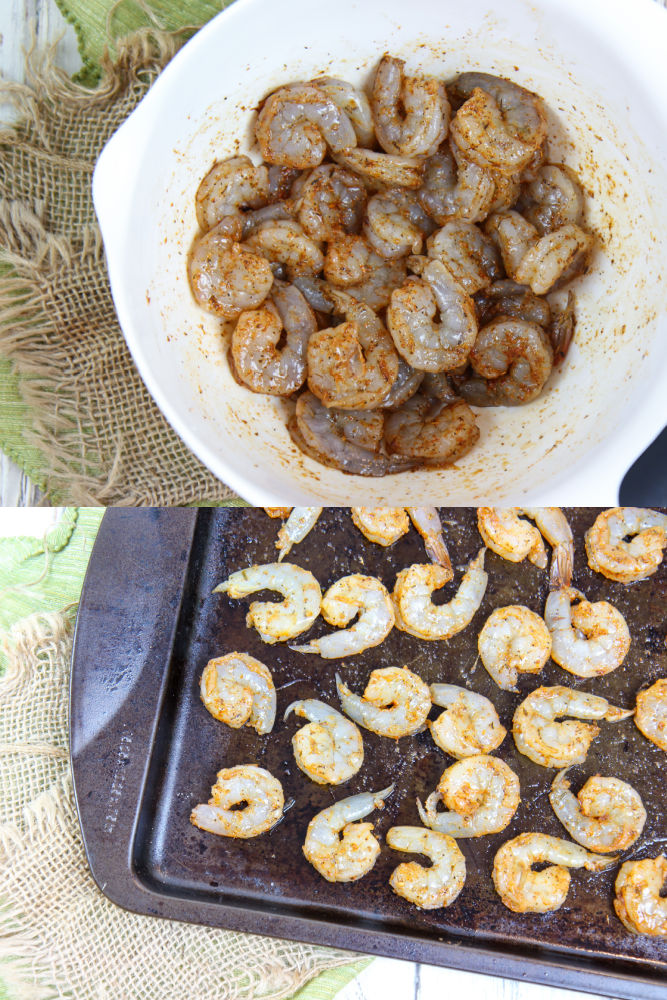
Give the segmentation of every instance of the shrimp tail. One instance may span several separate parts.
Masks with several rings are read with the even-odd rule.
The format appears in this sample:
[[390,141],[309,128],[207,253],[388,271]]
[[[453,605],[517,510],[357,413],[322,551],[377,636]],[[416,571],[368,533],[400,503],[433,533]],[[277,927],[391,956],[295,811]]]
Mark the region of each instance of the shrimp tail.
[[550,590],[561,590],[570,586],[573,570],[571,550],[567,546],[556,544],[553,550],[549,582]]

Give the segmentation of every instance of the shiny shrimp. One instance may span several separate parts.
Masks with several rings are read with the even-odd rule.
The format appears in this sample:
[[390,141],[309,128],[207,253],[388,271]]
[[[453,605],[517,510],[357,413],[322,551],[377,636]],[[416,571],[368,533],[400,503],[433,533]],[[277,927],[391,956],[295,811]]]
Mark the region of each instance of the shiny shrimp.
[[247,764],[219,770],[216,783],[211,790],[212,797],[207,804],[199,804],[193,809],[189,821],[201,830],[222,836],[237,838],[251,838],[268,831],[282,818],[284,806],[284,796],[281,783],[266,770],[254,765]]
[[384,507],[371,508],[367,507],[351,507],[350,511],[353,522],[356,526],[368,540],[386,547],[392,545],[401,537],[408,532],[410,524],[408,516],[404,508]]
[[299,729],[291,740],[297,765],[310,779],[319,784],[340,784],[350,779],[362,766],[364,757],[362,737],[356,725],[332,707],[314,699],[291,702],[284,714],[285,720],[293,710],[296,715],[308,719],[308,724]]
[[667,898],[662,894],[667,880],[667,859],[663,854],[658,857],[626,862],[621,867],[615,883],[615,892],[614,907],[617,915],[627,929],[634,933],[656,936],[667,937]]
[[429,729],[436,744],[446,753],[460,760],[472,756],[491,753],[501,745],[507,732],[500,722],[497,712],[492,702],[484,696],[455,685],[447,684],[431,684],[430,689],[432,703],[445,709],[434,722],[428,722]]
[[205,706],[214,717],[233,728],[239,728],[245,725],[252,727],[261,735],[271,732],[275,720],[276,704],[276,694],[271,673],[265,665],[248,654],[235,652],[209,660],[203,672],[200,684],[200,695]]
[[203,231],[209,231],[227,216],[242,216],[243,210],[263,207],[270,198],[269,177],[267,168],[264,164],[256,165],[246,156],[237,156],[216,163],[201,182],[196,194],[195,203],[198,222]]
[[451,403],[445,401],[428,399],[419,395],[414,395],[386,418],[385,437],[387,448],[390,453],[414,459],[421,465],[445,469],[466,455],[477,442],[480,435],[472,409],[465,401],[458,399]]
[[335,161],[347,167],[362,176],[370,186],[381,187],[402,187],[410,189],[418,188],[422,182],[423,170],[423,160],[419,158],[396,156],[359,148],[344,150],[334,156]]
[[377,793],[365,792],[343,799],[320,812],[310,821],[303,847],[304,856],[326,880],[332,882],[347,882],[359,879],[372,869],[380,853],[380,844],[372,833],[373,823],[357,823],[376,809],[382,809],[386,798],[393,792],[394,784]]
[[538,324],[499,317],[481,329],[470,352],[469,360],[473,370],[478,377],[472,376],[459,387],[460,394],[469,404],[478,406],[521,405],[539,397],[551,373],[553,365],[553,350],[548,336]]
[[[574,544],[571,529],[561,509],[555,507],[533,508],[507,508],[481,507],[477,509],[478,529],[486,545],[503,558],[513,562],[519,562],[526,558],[541,569],[547,567],[547,556],[542,537],[552,545],[554,556],[552,560],[553,579],[556,586],[569,585],[574,557]],[[535,521],[536,527],[521,518],[521,513]]]
[[392,629],[395,621],[391,598],[382,583],[374,577],[353,574],[337,580],[324,594],[321,604],[321,614],[328,624],[342,628],[358,615],[358,619],[350,628],[313,640],[305,646],[294,646],[290,648],[300,652],[312,652],[326,658],[336,658],[358,654],[381,643]]
[[634,719],[636,725],[643,735],[661,749],[667,752],[667,678],[661,678],[648,688],[638,693],[636,701],[636,711]]
[[301,169],[307,169],[320,165],[328,149],[334,152],[356,146],[357,140],[354,129],[348,117],[325,92],[312,84],[294,83],[281,88],[269,96],[259,112],[255,128],[255,133],[262,156],[266,162]]
[[525,606],[508,606],[494,610],[483,626],[478,639],[478,647],[483,666],[501,689],[515,692],[519,673],[540,673],[551,653],[551,636],[544,620]]
[[317,243],[305,234],[299,223],[292,220],[278,220],[263,221],[245,241],[244,246],[273,264],[283,265],[290,279],[300,275],[316,274],[323,269],[324,257]]
[[427,239],[427,252],[428,256],[441,262],[453,277],[470,296],[503,277],[502,265],[499,252],[493,241],[472,223],[461,219],[455,219],[448,222]]
[[571,837],[585,848],[596,853],[604,853],[627,850],[640,836],[647,818],[646,810],[638,793],[630,784],[613,777],[603,777],[596,775],[588,779],[576,796],[570,790],[570,782],[565,778],[566,770],[558,773],[552,784],[549,798],[554,812]]
[[390,667],[371,671],[363,696],[357,696],[336,674],[336,683],[343,711],[357,724],[379,735],[394,739],[413,734],[423,729],[431,706],[429,688],[421,678],[407,668]]
[[315,525],[322,511],[323,507],[294,507],[286,521],[279,531],[276,546],[279,551],[279,563],[290,552],[293,545],[301,542]]
[[489,212],[496,193],[496,186],[490,173],[471,161],[462,160],[458,165],[449,149],[444,148],[426,160],[422,186],[417,192],[420,203],[432,218],[441,226],[456,218],[474,223],[484,220]]
[[568,223],[538,239],[522,258],[520,264],[510,276],[519,283],[529,285],[534,293],[542,295],[551,290],[556,290],[586,271],[594,244],[594,238],[575,224]]
[[407,273],[406,265],[403,259],[386,259],[377,254],[363,236],[354,234],[340,237],[329,242],[324,260],[324,277],[329,284],[342,288],[350,295],[376,311],[388,305],[393,290],[405,280]]
[[648,509],[632,507],[617,507],[606,510],[597,517],[593,525],[585,534],[585,543],[589,566],[609,579],[624,583],[628,583],[644,579],[656,572],[663,558],[663,550],[667,544],[667,515]]
[[445,569],[451,581],[453,574],[451,562],[444,538],[442,526],[437,508],[433,507],[408,507],[407,511],[414,526],[424,541],[424,546],[427,554],[433,563],[437,563]]
[[429,640],[446,640],[464,629],[469,624],[480,605],[486,590],[488,577],[484,569],[484,548],[469,565],[460,584],[456,595],[448,604],[434,605],[431,596],[433,591],[444,585],[451,577],[446,569],[436,564],[423,565],[415,564],[399,572],[392,597],[396,612],[396,627],[418,638]]
[[547,599],[545,610],[545,620],[552,639],[552,659],[564,669],[579,677],[595,677],[610,673],[622,664],[630,648],[630,634],[625,620],[620,612],[608,602],[602,601],[592,604],[584,599],[583,594],[573,588],[566,587],[556,590],[552,590]]
[[418,76],[409,76],[404,73],[404,61],[385,54],[376,69],[371,99],[371,107],[378,142],[386,152],[397,155],[410,156],[428,156],[435,152],[447,133],[450,109],[444,85],[434,77]]
[[196,302],[206,310],[223,319],[237,319],[243,311],[256,308],[266,299],[273,283],[273,275],[269,263],[260,256],[244,248],[228,237],[224,220],[195,241],[189,260],[189,276],[191,288]]
[[361,228],[367,197],[366,189],[356,175],[342,167],[334,164],[326,164],[316,168],[309,174],[300,190],[296,204],[299,223],[308,236],[317,241],[332,240],[351,233],[358,233]]
[[397,826],[389,829],[386,836],[387,846],[395,850],[425,855],[433,863],[427,868],[414,862],[398,864],[390,876],[390,885],[396,894],[413,903],[421,909],[434,909],[449,906],[462,891],[466,876],[465,858],[455,841],[445,834],[417,827]]
[[233,598],[241,598],[260,590],[273,590],[283,594],[284,601],[276,603],[252,602],[246,620],[247,626],[256,628],[262,640],[270,644],[292,638],[307,630],[320,614],[321,590],[316,578],[308,571],[290,563],[274,563],[254,566],[233,573],[228,579],[214,588],[214,593],[224,593]]
[[348,118],[354,128],[359,146],[368,148],[374,144],[375,138],[370,103],[364,91],[343,80],[330,77],[318,77],[311,82],[329,97]]
[[[520,802],[520,779],[504,761],[485,754],[468,756],[446,769],[441,777],[436,790],[427,797],[424,807],[417,798],[418,812],[423,823],[430,828],[457,838],[478,837],[500,832],[511,822]],[[437,807],[441,802],[447,811],[438,811]]]
[[563,164],[546,164],[539,168],[534,178],[526,185],[525,192],[526,205],[522,213],[536,228],[540,234],[551,232],[569,223],[580,224],[583,212],[583,194],[576,176]]
[[372,196],[368,201],[363,228],[364,235],[368,243],[378,255],[385,259],[391,260],[402,257],[409,253],[417,254],[421,249],[424,235],[420,218],[415,216],[411,209],[415,204],[398,197],[393,189]]

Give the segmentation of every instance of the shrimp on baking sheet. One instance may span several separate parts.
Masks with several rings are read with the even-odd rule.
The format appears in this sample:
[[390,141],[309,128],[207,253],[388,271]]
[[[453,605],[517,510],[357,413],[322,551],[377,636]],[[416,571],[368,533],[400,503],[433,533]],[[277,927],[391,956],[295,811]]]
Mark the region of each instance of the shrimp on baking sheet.
[[200,684],[200,695],[205,706],[214,717],[233,728],[239,728],[247,724],[262,735],[271,732],[275,720],[276,704],[276,693],[271,673],[265,665],[248,654],[234,652],[210,660],[204,669]]
[[431,684],[430,689],[431,700],[434,704],[445,709],[434,722],[427,723],[435,743],[446,753],[460,760],[466,757],[489,753],[498,748],[505,738],[507,732],[500,722],[496,709],[490,700],[479,694],[451,684]]
[[[579,720],[586,719],[603,719],[609,722],[617,722],[629,718],[635,712],[611,706],[606,698],[560,686],[537,688],[528,695],[515,711],[513,722],[513,735],[517,749],[534,762],[545,767],[564,768],[584,761],[590,745],[599,732],[599,727]],[[565,716],[575,717],[562,722],[556,721]]]
[[279,551],[279,563],[289,553],[294,544],[301,542],[315,525],[322,511],[323,507],[294,507],[280,530],[275,544]]
[[190,822],[202,830],[222,836],[237,838],[250,838],[268,831],[282,818],[284,806],[284,796],[281,783],[266,770],[255,765],[246,764],[220,770],[217,775],[216,783],[211,790],[212,797],[207,804],[196,805],[191,814]]
[[399,507],[350,507],[352,521],[368,540],[386,547],[392,545],[401,537],[408,532],[410,522],[405,508]]
[[540,673],[551,653],[552,642],[549,630],[543,619],[525,606],[509,606],[496,609],[486,621],[478,637],[478,648],[483,665],[489,674],[502,690],[517,691],[518,673]]
[[339,784],[348,780],[361,769],[364,756],[362,737],[356,725],[332,707],[318,700],[309,699],[292,702],[285,710],[284,719],[292,712],[309,720],[308,724],[299,729],[291,740],[297,765],[310,779],[319,784]]
[[375,74],[371,99],[371,108],[377,139],[381,147],[388,153],[397,155],[423,157],[433,154],[445,137],[448,128],[450,109],[444,85],[434,77],[420,76],[409,76],[404,73],[405,61],[385,54],[380,61]]
[[570,790],[570,782],[566,778],[566,769],[557,774],[552,783],[549,799],[556,815],[571,837],[585,848],[596,853],[606,853],[625,850],[633,844],[640,836],[647,818],[646,810],[638,793],[631,785],[617,778],[597,775],[589,778],[575,796]]
[[[428,827],[456,838],[478,837],[500,832],[511,822],[520,802],[520,779],[504,761],[484,754],[467,757],[451,766],[442,774],[436,790],[427,797],[424,807],[418,798],[417,805],[421,820]],[[437,811],[437,807],[441,802],[448,811]]]
[[423,729],[431,706],[429,688],[421,678],[407,668],[389,667],[371,671],[363,696],[357,696],[336,674],[336,683],[343,711],[359,725],[379,735],[394,739],[413,734]]
[[581,592],[570,587],[550,591],[546,604],[544,617],[551,636],[552,645],[551,658],[563,668],[578,677],[592,677],[604,675],[618,668],[623,662],[630,648],[630,634],[624,616],[606,600],[590,604]]
[[615,883],[615,891],[614,908],[619,918],[628,930],[634,933],[667,937],[667,899],[664,895],[664,890],[667,879],[667,858],[663,855],[653,858],[625,862],[621,867]]
[[196,302],[204,309],[225,320],[237,319],[243,311],[256,308],[262,304],[270,292],[274,280],[269,262],[240,245],[230,237],[224,220],[196,240],[188,262],[190,284]]
[[[603,857],[589,853],[580,846],[550,835],[532,832],[522,834],[504,843],[495,855],[492,877],[496,890],[505,906],[514,912],[523,913],[529,912],[542,913],[556,910],[565,902],[570,884],[570,875],[568,868],[584,868],[589,871],[602,871],[615,863],[617,857]],[[532,865],[551,861],[550,866],[539,872],[533,870]]]
[[449,580],[453,579],[453,573],[449,554],[444,540],[442,526],[437,508],[433,507],[406,507],[407,511],[413,524],[423,539],[426,552],[432,562],[441,566],[447,571]]
[[252,566],[234,573],[225,581],[214,588],[213,593],[225,593],[232,598],[241,598],[260,590],[275,590],[283,595],[284,599],[281,603],[253,602],[250,606],[246,621],[247,626],[256,628],[262,640],[270,644],[292,638],[307,630],[319,615],[322,594],[319,583],[309,571],[290,563],[273,563]]
[[291,507],[263,507],[264,510],[270,518],[279,518],[284,519],[288,517],[292,509]]
[[638,693],[636,701],[636,709],[634,720],[637,727],[647,739],[663,750],[667,751],[667,678],[661,678],[648,688]]
[[373,824],[355,822],[367,816],[375,809],[382,809],[386,798],[393,792],[394,784],[377,793],[365,792],[346,798],[323,810],[310,821],[303,847],[304,856],[326,880],[332,882],[347,882],[359,879],[371,870],[380,852],[380,845],[376,837],[372,834]]
[[386,845],[394,850],[426,855],[433,864],[427,868],[415,862],[399,864],[391,874],[389,882],[395,893],[422,909],[434,909],[449,906],[457,897],[463,888],[466,877],[466,867],[465,858],[454,839],[446,834],[417,827],[397,826],[389,829],[386,836]]
[[434,605],[431,598],[433,591],[444,585],[450,578],[446,569],[436,564],[421,565],[415,564],[399,572],[392,596],[396,614],[396,627],[418,638],[429,640],[447,640],[462,630],[469,624],[480,605],[486,589],[488,577],[484,569],[484,548],[476,558],[471,561],[455,596],[448,604]]
[[266,99],[258,115],[255,127],[255,133],[263,159],[269,163],[300,169],[306,169],[318,166],[323,160],[328,149],[334,152],[356,146],[357,138],[350,120],[325,91],[310,83],[293,83],[279,88]]
[[655,573],[663,558],[663,551],[667,543],[667,515],[648,509],[632,507],[616,507],[602,512],[585,535],[585,543],[589,566],[609,579],[624,583],[642,580]]
[[[542,538],[546,539],[552,547],[552,578],[557,586],[569,586],[574,558],[574,545],[572,532],[565,516],[560,508],[509,508],[479,507],[477,511],[478,517],[478,529],[486,545],[503,558],[513,562],[519,562],[526,558],[540,568],[547,568],[547,556]],[[536,527],[521,519],[520,514],[535,521]]]
[[357,654],[382,642],[394,626],[395,617],[390,596],[384,586],[377,578],[355,573],[337,580],[326,592],[321,601],[321,614],[328,624],[343,627],[359,614],[358,620],[349,628],[314,640],[304,646],[291,646],[293,650],[300,652],[314,652],[325,658],[335,658]]

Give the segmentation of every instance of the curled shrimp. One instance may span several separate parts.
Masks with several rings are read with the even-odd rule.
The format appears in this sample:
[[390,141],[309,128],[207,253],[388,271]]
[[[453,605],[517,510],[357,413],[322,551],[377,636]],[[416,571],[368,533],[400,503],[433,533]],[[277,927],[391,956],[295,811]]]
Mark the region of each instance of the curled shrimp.
[[362,737],[356,725],[335,709],[318,700],[309,699],[290,703],[284,714],[285,720],[293,710],[296,714],[309,720],[308,724],[297,731],[291,740],[297,765],[310,779],[319,784],[340,784],[350,779],[362,766],[364,757]]
[[494,610],[485,623],[478,637],[478,647],[483,666],[501,689],[516,692],[519,673],[540,673],[551,654],[552,639],[544,620],[525,606],[508,606]]
[[386,319],[388,328],[398,352],[413,368],[429,372],[437,372],[455,369],[465,363],[475,343],[478,331],[474,303],[441,261],[413,257],[411,267],[419,271],[420,277],[410,277],[392,293]]
[[[584,868],[589,871],[601,871],[613,864],[617,858],[605,858],[589,853],[581,847],[559,838],[540,833],[523,833],[502,845],[495,856],[492,876],[496,890],[505,906],[514,912],[523,913],[529,912],[542,913],[556,910],[564,903],[568,893],[570,882],[569,868]],[[551,862],[550,866],[539,872],[532,870],[533,864]]]
[[466,877],[466,867],[465,858],[455,840],[443,833],[417,827],[397,826],[389,829],[386,836],[386,845],[395,850],[425,855],[433,863],[427,868],[414,862],[399,864],[391,874],[389,882],[395,893],[413,903],[421,909],[435,909],[449,906],[462,891]]
[[[467,757],[446,769],[439,781],[436,792],[431,793],[426,800],[424,807],[418,798],[417,805],[421,820],[428,827],[456,838],[478,837],[500,832],[511,822],[520,802],[520,779],[504,761],[484,754]],[[437,811],[437,805],[443,803],[447,811]]]
[[202,230],[207,231],[211,229],[227,216],[241,216],[244,209],[256,209],[264,206],[270,197],[269,174],[265,164],[256,165],[246,156],[236,156],[216,163],[200,183],[195,200],[197,219]]
[[469,624],[480,605],[486,590],[488,577],[484,569],[484,548],[469,565],[454,598],[448,604],[434,605],[431,596],[433,591],[444,585],[451,577],[442,566],[434,564],[425,565],[415,564],[399,572],[392,596],[396,614],[396,627],[418,638],[429,640],[439,640],[448,639],[460,632]]
[[271,673],[265,665],[248,654],[235,652],[210,660],[204,669],[200,684],[200,696],[207,710],[217,719],[236,729],[246,725],[253,727],[261,736],[272,731],[274,723],[276,708],[276,693]]
[[426,552],[433,563],[437,563],[445,569],[450,581],[453,577],[453,573],[450,558],[443,535],[442,525],[437,508],[433,507],[408,507],[407,511],[414,526],[423,539]]
[[284,796],[281,783],[266,770],[255,765],[246,764],[220,770],[215,784],[211,790],[212,797],[207,804],[199,804],[193,809],[189,821],[200,829],[217,835],[236,838],[250,838],[268,831],[282,818],[284,806]]
[[555,230],[569,223],[579,224],[583,213],[583,194],[577,178],[564,164],[553,164],[545,163],[537,170],[535,175],[525,186],[525,205],[523,213],[542,235]]
[[413,368],[399,356],[399,369],[397,378],[383,400],[381,405],[384,409],[395,410],[399,408],[417,393],[425,376],[425,373]]
[[423,160],[419,158],[396,156],[360,148],[344,149],[334,156],[335,161],[347,167],[364,178],[370,186],[399,187],[415,189],[421,185],[423,173]]
[[403,282],[407,273],[406,263],[401,259],[385,259],[374,251],[366,239],[360,235],[348,235],[329,241],[324,261],[324,278],[332,285],[344,288],[349,295],[366,304],[373,310],[378,310],[388,305],[393,289]]
[[328,96],[349,119],[355,131],[359,147],[371,147],[375,141],[372,114],[369,101],[363,90],[356,88],[348,82],[333,77],[319,77],[311,82]]
[[476,294],[474,299],[479,319],[480,326],[484,326],[497,317],[514,318],[538,324],[546,330],[552,326],[552,311],[548,301],[534,294],[528,287],[520,285],[508,279],[492,283],[492,285]]
[[470,296],[487,287],[504,276],[499,252],[492,240],[472,223],[461,219],[454,219],[449,221],[427,239],[427,253],[429,257],[440,261],[453,277]]
[[343,627],[359,614],[357,621],[349,628],[311,641],[306,646],[294,646],[290,648],[300,652],[314,652],[325,658],[337,658],[356,654],[381,643],[390,632],[394,624],[394,613],[390,596],[381,582],[377,578],[358,574],[351,574],[336,581],[324,594],[321,604],[321,615],[329,625]]
[[385,441],[389,452],[417,460],[420,465],[439,468],[448,467],[467,454],[479,439],[480,434],[473,411],[465,401],[459,399],[452,402],[428,399],[418,394],[408,399],[399,409],[387,416],[385,424]]
[[[579,677],[594,677],[604,675],[618,668],[624,660],[630,648],[630,634],[624,618],[618,610],[605,600],[591,604],[585,600],[583,594],[571,587],[550,591],[545,608],[545,621],[551,635],[552,645],[551,658],[564,669]],[[579,602],[572,606],[573,601]]]
[[444,85],[434,78],[423,76],[408,76],[404,74],[404,61],[385,54],[377,67],[372,90],[371,105],[377,140],[387,153],[406,156],[428,156],[435,152],[447,133],[450,109]]
[[481,329],[470,352],[469,360],[473,370],[480,378],[472,377],[459,386],[460,395],[469,403],[477,406],[522,405],[540,396],[553,367],[553,350],[548,336],[538,324],[515,319],[506,319],[499,317]]
[[632,507],[615,507],[602,512],[585,535],[585,543],[589,566],[609,579],[624,583],[628,583],[644,579],[656,572],[663,558],[663,550],[667,544],[667,515],[648,509]]
[[514,273],[510,275],[519,283],[529,285],[535,294],[544,294],[551,289],[555,290],[586,271],[594,244],[594,238],[572,222],[555,230],[544,235],[527,251]]
[[667,751],[667,678],[661,678],[648,688],[638,693],[636,701],[636,711],[634,719],[636,725],[643,735],[661,749]]
[[667,899],[662,895],[667,877],[667,859],[663,854],[658,857],[626,862],[621,867],[615,883],[615,891],[614,908],[619,918],[628,930],[634,933],[667,937]]
[[394,784],[377,793],[365,792],[346,798],[323,810],[310,821],[303,847],[304,856],[326,880],[332,882],[347,882],[359,879],[371,870],[380,852],[380,844],[372,832],[373,824],[355,822],[367,816],[375,809],[382,809],[386,798],[393,792]]
[[357,696],[336,674],[336,683],[343,711],[359,725],[379,735],[394,739],[413,734],[423,729],[431,706],[431,699],[428,687],[420,677],[406,667],[390,667],[371,671],[363,696]]
[[279,553],[279,563],[290,552],[293,545],[302,541],[314,526],[322,511],[323,507],[294,507],[285,523],[280,529],[276,543]]
[[458,218],[473,223],[483,221],[490,210],[496,195],[496,186],[490,173],[475,163],[463,159],[457,164],[451,152],[445,148],[426,159],[423,182],[418,192],[418,197],[422,206],[441,227],[449,221]]
[[279,518],[284,519],[288,517],[292,509],[291,507],[263,507],[264,510],[270,518]]
[[306,169],[318,166],[324,158],[327,148],[334,152],[356,146],[357,140],[354,129],[348,117],[322,89],[307,83],[295,83],[284,86],[269,96],[259,112],[255,128],[255,133],[263,159],[270,163],[301,169]]
[[500,722],[496,709],[490,700],[479,694],[458,686],[449,684],[431,684],[430,689],[432,703],[445,709],[434,722],[428,722],[429,729],[436,744],[446,753],[460,760],[472,756],[489,753],[498,748],[505,738],[507,732]]
[[505,174],[511,175],[527,167],[535,153],[543,144],[546,134],[546,120],[539,97],[507,79],[480,72],[468,72],[459,75],[451,86],[451,90],[456,98],[464,101],[451,122],[451,137],[467,158],[483,166],[489,166]]
[[300,190],[297,202],[298,220],[307,235],[317,241],[332,240],[342,236],[360,231],[367,197],[366,189],[356,175],[342,167],[335,164],[326,164],[315,168],[307,177]]
[[253,392],[287,397],[304,384],[307,374],[307,343],[317,329],[315,315],[302,294],[294,286],[275,282],[268,300],[259,308],[242,312],[232,334],[230,353],[231,366],[236,379]]
[[[526,558],[540,569],[547,567],[547,557],[542,535],[553,547],[552,578],[557,585],[569,585],[574,557],[574,544],[571,529],[561,509],[556,507],[534,508],[509,508],[479,507],[477,511],[478,519],[478,529],[486,545],[503,558],[513,562],[519,562]],[[520,514],[535,521],[536,527],[523,520]]]
[[196,302],[206,310],[223,319],[237,319],[243,311],[256,308],[267,298],[273,282],[273,276],[269,263],[260,256],[244,248],[228,236],[225,219],[196,240],[188,263],[190,284]]
[[363,229],[364,236],[371,247],[380,257],[390,260],[402,257],[409,253],[419,253],[423,240],[423,218],[414,214],[415,205],[419,209],[418,202],[409,199],[407,193],[403,192],[406,197],[401,197],[395,188],[372,196],[367,203]]
[[530,248],[535,245],[539,237],[537,229],[515,209],[492,213],[487,219],[484,228],[486,234],[490,237],[501,253],[504,266],[510,279],[514,279],[520,264]]
[[350,507],[352,521],[368,540],[386,547],[393,544],[409,530],[409,518],[404,508],[384,507],[371,508],[365,507]]
[[318,582],[310,572],[291,563],[275,563],[263,565],[256,565],[236,572],[214,589],[213,593],[226,593],[232,598],[241,598],[260,590],[273,590],[283,594],[284,600],[278,603],[252,602],[246,620],[247,626],[256,628],[262,640],[270,644],[292,638],[307,630],[319,615],[321,598],[321,590]]
[[245,241],[244,246],[274,264],[284,265],[287,275],[291,278],[304,274],[314,274],[322,270],[324,262],[323,254],[315,241],[305,234],[299,223],[292,220],[279,220],[263,221]]
[[[535,763],[545,767],[564,768],[584,761],[591,743],[600,731],[599,727],[579,720],[586,719],[603,719],[609,722],[618,722],[632,716],[634,712],[612,706],[605,698],[560,686],[537,688],[528,695],[515,711],[513,722],[513,735],[517,749]],[[565,716],[574,717],[561,722],[556,721]]]
[[573,839],[590,851],[603,854],[615,851],[623,851],[632,845],[641,835],[647,816],[640,796],[630,784],[613,777],[593,776],[586,781],[576,796],[570,790],[570,782],[565,778],[566,770],[559,772],[552,783],[549,799],[556,816]]

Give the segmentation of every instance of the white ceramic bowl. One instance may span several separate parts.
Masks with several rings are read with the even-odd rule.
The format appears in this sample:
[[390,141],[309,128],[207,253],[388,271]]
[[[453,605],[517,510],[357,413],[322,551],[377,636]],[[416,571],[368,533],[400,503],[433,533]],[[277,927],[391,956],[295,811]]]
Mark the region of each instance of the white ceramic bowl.
[[[107,253],[112,292],[124,334],[143,379],[172,426],[211,471],[253,503],[405,504],[409,502],[575,504],[615,504],[622,475],[662,428],[667,414],[667,319],[664,275],[667,271],[667,12],[651,0],[503,0],[502,4],[472,0],[238,0],[187,43],[103,151],[95,171],[93,192]],[[376,479],[353,477],[322,467],[299,453],[286,431],[286,403],[239,388],[230,375],[217,322],[194,305],[186,276],[186,257],[197,228],[193,203],[199,182],[215,160],[251,150],[254,109],[261,98],[283,83],[324,73],[362,84],[385,50],[407,59],[408,69],[451,78],[460,70],[477,68],[507,76],[541,94],[550,108],[550,155],[573,166],[588,193],[586,223],[599,237],[591,274],[577,281],[577,336],[562,369],[551,377],[548,392],[527,407],[480,410],[481,443],[453,470],[423,471]]]

